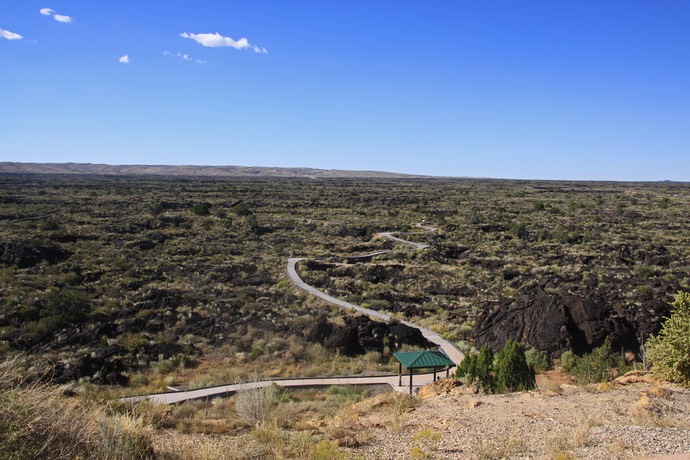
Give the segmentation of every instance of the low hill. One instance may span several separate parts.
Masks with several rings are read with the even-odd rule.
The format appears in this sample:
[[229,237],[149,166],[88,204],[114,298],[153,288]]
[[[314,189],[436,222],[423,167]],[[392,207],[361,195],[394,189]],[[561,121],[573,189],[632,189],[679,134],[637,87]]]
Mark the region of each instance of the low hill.
[[424,177],[413,175],[375,171],[327,170],[322,169],[306,168],[260,167],[246,166],[205,166],[183,165],[118,165],[79,163],[36,163],[0,162],[0,173],[72,174],[95,175],[153,175],[176,176],[221,177],[285,177],[308,178],[407,178]]

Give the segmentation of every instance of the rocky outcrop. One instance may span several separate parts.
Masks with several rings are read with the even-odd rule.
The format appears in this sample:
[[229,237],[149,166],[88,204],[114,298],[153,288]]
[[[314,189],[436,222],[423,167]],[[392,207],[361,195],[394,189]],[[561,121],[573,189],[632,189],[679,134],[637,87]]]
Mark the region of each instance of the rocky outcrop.
[[574,295],[563,296],[546,292],[542,287],[537,285],[526,289],[515,300],[503,300],[498,306],[486,309],[478,319],[475,332],[475,340],[478,346],[487,345],[496,351],[509,339],[517,340],[529,347],[533,347],[545,352],[554,357],[569,349],[579,354],[589,352],[604,342],[607,337],[611,340],[613,348],[637,352],[641,343],[649,334],[657,331],[661,320],[668,311],[668,306],[662,302],[650,300],[639,308],[617,310],[611,307],[604,297],[597,293],[582,296]]
[[404,344],[424,348],[436,348],[436,346],[425,338],[418,329],[398,323],[389,324],[372,320],[364,316],[351,316],[345,317],[345,326],[340,326],[330,323],[325,316],[321,316],[306,333],[306,340],[320,343],[329,349],[336,350],[348,356],[354,356],[373,351],[382,353],[387,346],[391,351],[397,350]]

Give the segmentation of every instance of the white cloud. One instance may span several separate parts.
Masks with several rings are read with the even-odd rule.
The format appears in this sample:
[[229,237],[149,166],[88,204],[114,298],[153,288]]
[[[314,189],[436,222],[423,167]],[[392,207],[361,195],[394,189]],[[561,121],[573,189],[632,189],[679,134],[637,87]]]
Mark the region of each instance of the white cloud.
[[49,8],[43,8],[41,9],[40,10],[40,14],[48,16],[52,16],[55,13],[54,10],[53,10]]
[[125,55],[119,58],[119,63],[127,64],[131,63],[130,62],[128,55],[129,54],[125,54]]
[[195,62],[198,64],[206,64],[206,61],[201,60],[199,59],[195,59],[189,56],[188,54],[184,53],[173,53],[166,50],[167,51],[163,51],[163,56],[167,56],[180,58],[181,60],[191,62]]
[[52,17],[57,21],[63,23],[72,23],[73,19],[72,17],[64,15],[56,14]]
[[179,35],[182,37],[191,39],[206,47],[232,47],[239,50],[251,49],[258,53],[267,53],[267,49],[252,45],[248,41],[248,39],[243,37],[236,41],[229,37],[222,36],[218,33],[213,34],[209,33],[205,34],[195,34],[186,32]]
[[19,34],[6,30],[2,29],[0,29],[0,37],[9,40],[19,40],[23,39],[23,36]]

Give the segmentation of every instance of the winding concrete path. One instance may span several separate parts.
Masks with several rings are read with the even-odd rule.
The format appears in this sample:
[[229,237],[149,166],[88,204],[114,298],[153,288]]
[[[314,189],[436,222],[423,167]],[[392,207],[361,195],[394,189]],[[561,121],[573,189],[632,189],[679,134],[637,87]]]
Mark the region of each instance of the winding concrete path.
[[[403,375],[401,382],[397,373],[388,375],[303,378],[287,379],[270,379],[253,382],[236,384],[229,384],[186,390],[174,390],[169,392],[125,398],[122,400],[134,402],[146,399],[156,403],[171,404],[183,402],[188,400],[227,396],[242,390],[259,388],[268,386],[274,383],[282,387],[291,388],[302,388],[338,385],[389,385],[397,391],[408,391],[410,383],[408,375]],[[342,309],[353,310],[360,312],[372,318],[387,322],[393,319],[390,315],[362,307],[331,296],[304,282],[298,273],[297,265],[306,258],[289,258],[287,262],[286,273],[291,282],[300,289]],[[432,331],[407,321],[401,321],[401,323],[420,330],[423,336],[436,345],[457,365],[464,359],[464,354],[451,343]],[[413,242],[402,239],[392,234],[398,232],[384,232],[374,235],[402,244],[411,246],[411,250],[420,250],[428,248],[426,244]],[[416,388],[433,382],[433,373],[413,375],[413,386]],[[368,258],[392,252],[391,249],[357,256],[347,256],[342,258],[349,259]],[[436,228],[417,224],[417,228],[421,228],[433,233]]]
[[[306,258],[290,258],[287,263],[286,272],[290,280],[299,288],[331,304],[338,306],[339,308],[358,311],[372,318],[388,322],[393,318],[390,315],[356,305],[334,297],[306,283],[300,276],[297,269],[297,264]],[[408,321],[401,321],[401,323],[420,330],[425,338],[434,343],[454,362],[458,365],[464,358],[464,354],[459,350],[450,342],[442,338],[439,334]],[[392,234],[395,232],[385,232],[374,235],[386,238],[399,243],[412,246],[412,250],[420,250],[428,248],[430,245],[408,241],[397,237]],[[347,258],[362,258],[371,257],[391,252],[392,251],[388,250]],[[427,227],[417,224],[417,227],[432,232],[436,230],[434,227]]]

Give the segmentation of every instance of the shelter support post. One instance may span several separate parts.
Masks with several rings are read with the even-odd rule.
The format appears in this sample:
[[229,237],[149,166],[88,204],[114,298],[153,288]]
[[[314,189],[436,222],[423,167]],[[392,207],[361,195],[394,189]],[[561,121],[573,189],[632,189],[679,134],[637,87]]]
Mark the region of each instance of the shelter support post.
[[399,381],[398,385],[399,387],[402,386],[402,365],[403,364],[399,363],[399,372],[398,370]]
[[409,394],[411,395],[413,394],[412,390],[413,382],[413,373],[412,369],[409,369],[409,378],[410,376],[409,383]]

